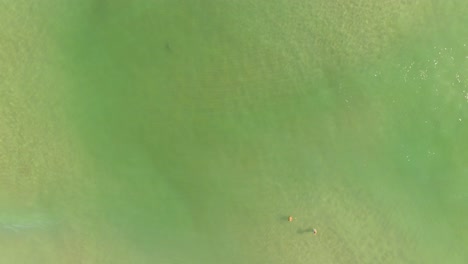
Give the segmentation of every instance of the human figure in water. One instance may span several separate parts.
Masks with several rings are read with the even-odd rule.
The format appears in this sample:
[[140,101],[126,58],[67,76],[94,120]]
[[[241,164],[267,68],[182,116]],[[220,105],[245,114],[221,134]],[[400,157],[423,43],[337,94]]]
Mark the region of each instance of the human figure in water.
[[[316,235],[318,233],[317,229],[313,228],[312,229],[313,235]],[[289,216],[288,219],[289,222],[291,222],[295,219],[291,216]],[[309,230],[310,232],[310,229]]]

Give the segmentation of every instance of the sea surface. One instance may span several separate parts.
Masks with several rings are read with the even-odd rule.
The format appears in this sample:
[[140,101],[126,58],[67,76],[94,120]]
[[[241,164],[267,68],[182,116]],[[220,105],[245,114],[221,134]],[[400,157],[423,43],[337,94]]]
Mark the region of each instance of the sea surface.
[[165,264],[396,263],[468,264],[468,2],[455,0],[374,1],[368,0],[234,0],[138,0],[26,1],[0,0],[0,263],[154,263]]

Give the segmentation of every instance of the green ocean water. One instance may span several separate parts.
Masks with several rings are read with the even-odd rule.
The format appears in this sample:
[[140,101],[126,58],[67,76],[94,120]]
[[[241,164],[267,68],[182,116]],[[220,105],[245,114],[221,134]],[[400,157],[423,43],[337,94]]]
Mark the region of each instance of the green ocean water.
[[467,263],[468,259],[468,59],[468,3],[461,1],[376,1],[364,0],[342,1],[251,1],[155,1],[87,0],[78,2],[49,0],[38,2],[0,0],[0,263],[444,263]]

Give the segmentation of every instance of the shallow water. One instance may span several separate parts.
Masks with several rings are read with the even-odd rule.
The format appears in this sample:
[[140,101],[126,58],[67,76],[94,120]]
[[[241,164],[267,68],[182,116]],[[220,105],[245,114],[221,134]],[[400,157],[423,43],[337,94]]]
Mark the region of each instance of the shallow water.
[[[22,228],[19,236],[0,232],[1,263],[232,263],[466,263],[468,200],[467,154],[468,88],[467,5],[454,1],[335,1],[169,1],[80,1],[79,5],[49,0],[38,6],[25,1],[3,2],[0,17],[1,48],[0,145],[0,208],[9,208],[7,226],[41,227],[42,223],[53,223],[45,228]],[[292,222],[286,221],[289,214],[296,219]],[[43,222],[32,221],[39,214]],[[312,227],[319,231],[314,237]]]

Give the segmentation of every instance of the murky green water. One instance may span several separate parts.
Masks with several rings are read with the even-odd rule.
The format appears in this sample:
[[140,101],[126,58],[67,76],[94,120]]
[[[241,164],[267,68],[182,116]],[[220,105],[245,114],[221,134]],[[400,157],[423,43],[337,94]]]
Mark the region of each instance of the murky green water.
[[[468,140],[468,16],[468,5],[459,1],[256,1],[81,1],[75,4],[52,0],[37,3],[0,1],[0,263],[416,263],[466,263],[468,259]],[[289,215],[296,217],[293,222],[286,221]],[[312,227],[319,231],[314,237]]]

